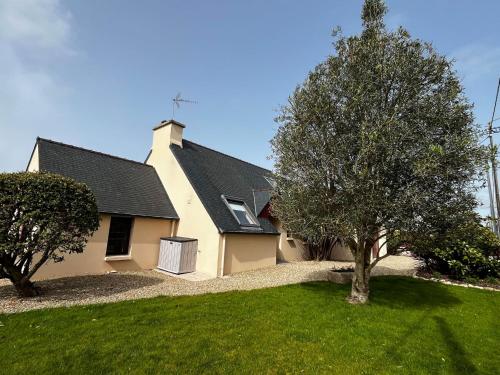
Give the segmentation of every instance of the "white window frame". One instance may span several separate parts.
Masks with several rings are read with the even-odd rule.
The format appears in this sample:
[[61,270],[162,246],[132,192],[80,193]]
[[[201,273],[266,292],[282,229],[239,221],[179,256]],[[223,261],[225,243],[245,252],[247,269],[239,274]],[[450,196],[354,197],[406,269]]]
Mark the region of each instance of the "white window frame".
[[[260,228],[260,225],[258,220],[243,199],[229,196],[221,195],[221,197],[230,212],[241,227]],[[250,217],[253,222],[252,224],[242,224],[235,213],[233,209],[230,205],[231,202],[236,202],[234,203],[240,204],[245,208],[246,212]]]

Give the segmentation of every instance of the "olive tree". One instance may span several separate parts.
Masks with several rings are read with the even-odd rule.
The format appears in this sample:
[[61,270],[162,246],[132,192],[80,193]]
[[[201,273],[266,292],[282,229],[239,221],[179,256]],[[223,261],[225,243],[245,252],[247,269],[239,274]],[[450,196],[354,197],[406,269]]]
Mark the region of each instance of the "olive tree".
[[477,128],[473,123],[472,107],[463,93],[463,88],[450,60],[438,54],[430,44],[413,38],[401,27],[394,31],[386,30],[383,20],[387,7],[382,0],[366,0],[362,12],[363,31],[358,35],[345,37],[336,29],[335,52],[312,70],[304,82],[297,87],[277,117],[278,129],[272,143],[275,168],[276,193],[272,205],[273,212],[283,223],[285,228],[313,242],[339,235],[352,251],[356,263],[349,302],[362,304],[368,300],[370,271],[383,256],[372,256],[372,248],[376,241],[389,242],[390,254],[398,250],[400,243],[431,234],[437,223],[454,222],[469,213],[476,205],[474,194],[479,184],[484,151],[479,145]]
[[83,251],[88,238],[99,227],[99,218],[94,195],[86,185],[56,174],[20,172],[22,173],[0,173],[0,278],[6,278],[11,281],[20,296],[33,296],[38,294],[38,290],[30,280],[40,267],[48,260],[59,262],[63,260],[66,253],[79,253]]

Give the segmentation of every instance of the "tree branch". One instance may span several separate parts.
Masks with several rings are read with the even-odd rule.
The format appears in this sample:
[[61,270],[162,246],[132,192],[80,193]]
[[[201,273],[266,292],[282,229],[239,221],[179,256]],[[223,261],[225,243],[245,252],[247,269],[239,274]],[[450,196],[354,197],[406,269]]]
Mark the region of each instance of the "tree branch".
[[381,239],[382,238],[386,237],[393,232],[392,231],[392,230],[387,229],[383,228],[385,229],[381,229],[377,232],[384,232],[374,239],[374,241],[377,241]]
[[405,249],[401,249],[391,253],[388,252],[382,256],[377,257],[370,265],[368,268],[370,272],[371,271],[379,261],[388,257],[392,255],[396,255],[401,253],[405,251]]
[[386,238],[385,241],[380,245],[379,246],[379,250],[385,245],[386,245],[388,241]]
[[49,250],[46,250],[40,259],[33,267],[28,273],[25,277],[29,280],[44,263],[48,260],[49,254]]

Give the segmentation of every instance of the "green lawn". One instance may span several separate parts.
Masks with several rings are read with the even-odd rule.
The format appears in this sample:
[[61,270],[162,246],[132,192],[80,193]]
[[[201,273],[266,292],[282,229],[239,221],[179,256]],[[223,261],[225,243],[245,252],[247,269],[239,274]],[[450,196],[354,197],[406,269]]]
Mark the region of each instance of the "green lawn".
[[320,282],[243,292],[172,298],[166,297],[104,305],[55,309],[0,316],[0,373],[12,374],[125,373],[303,373],[378,374],[382,373],[413,374],[476,374],[498,374],[500,370],[500,293],[445,285],[402,277],[385,277],[372,279],[372,302],[365,306],[351,306],[344,301],[350,287]]

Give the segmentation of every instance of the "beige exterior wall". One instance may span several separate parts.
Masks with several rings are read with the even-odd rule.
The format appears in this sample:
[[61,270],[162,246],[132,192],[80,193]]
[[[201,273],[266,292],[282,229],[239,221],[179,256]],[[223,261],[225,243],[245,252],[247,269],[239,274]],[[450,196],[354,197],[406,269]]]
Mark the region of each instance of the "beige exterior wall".
[[[282,226],[279,220],[276,219],[271,222],[280,232],[280,236],[277,257],[280,261],[299,261],[304,260],[304,256],[305,246],[301,240],[296,238],[291,240],[287,239],[286,230]],[[343,246],[337,243],[332,250],[332,260],[343,261],[352,261],[354,259],[350,250],[347,246]]]
[[[339,244],[337,244],[334,248],[332,252],[332,258],[333,260],[342,261],[354,261],[354,258],[351,251],[348,246],[343,246]],[[387,252],[387,248],[385,242],[385,238],[382,238],[378,241],[381,246],[379,252],[379,256],[385,255]],[[372,252],[372,256],[373,258],[373,254]]]
[[159,253],[160,237],[170,237],[173,221],[165,219],[159,219],[135,217],[132,228],[130,241],[129,260],[105,260],[113,258],[106,258],[106,250],[111,216],[103,213],[100,217],[100,227],[88,241],[85,251],[80,254],[67,254],[63,262],[55,263],[49,260],[35,275],[34,280],[61,277],[92,274],[101,274],[112,271],[135,271],[156,268]]
[[224,274],[229,274],[268,267],[276,264],[276,254],[279,236],[273,235],[233,234],[225,234],[224,269]]
[[38,145],[36,145],[33,151],[33,153],[29,162],[27,169],[28,172],[35,172],[39,170],[39,160]]
[[272,220],[273,225],[278,229],[280,233],[277,252],[277,259],[281,261],[300,261],[304,259],[304,247],[302,241],[298,239],[288,239],[286,231],[282,226],[279,220]]
[[379,240],[379,245],[383,245],[380,247],[379,256],[387,255],[387,249],[386,238],[384,237]]
[[384,237],[383,237],[378,240],[378,244],[379,248],[378,253],[379,256],[382,256],[387,254],[387,238],[385,237],[386,231],[385,229],[384,229],[381,234],[384,234]]
[[218,273],[222,247],[222,239],[217,228],[210,217],[169,147],[171,143],[177,144],[182,136],[182,128],[176,125],[167,125],[158,129],[154,130],[152,151],[147,160],[147,164],[154,166],[180,218],[181,218],[174,233],[179,236],[190,237],[198,240],[197,271],[216,277]]
[[351,251],[348,246],[341,246],[343,245],[337,243],[334,247],[332,251],[332,260],[339,261],[352,261],[355,259],[354,258]]

